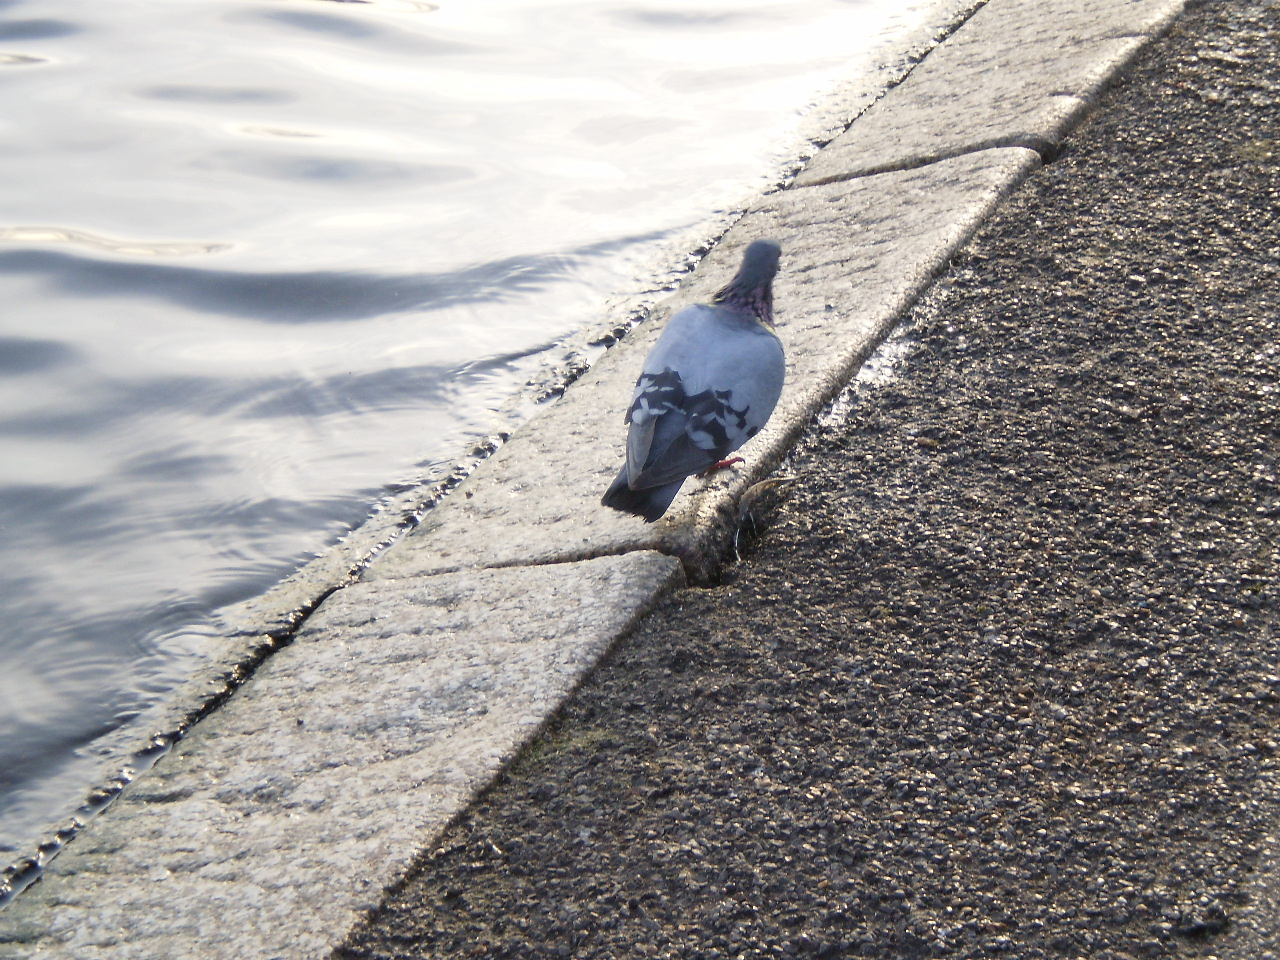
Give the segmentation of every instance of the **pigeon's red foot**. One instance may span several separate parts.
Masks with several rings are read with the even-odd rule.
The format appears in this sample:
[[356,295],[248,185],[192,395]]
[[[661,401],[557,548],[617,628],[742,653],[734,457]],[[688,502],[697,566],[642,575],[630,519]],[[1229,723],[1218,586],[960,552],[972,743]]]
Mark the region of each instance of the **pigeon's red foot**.
[[744,457],[737,456],[718,461],[710,466],[698,476],[705,477],[720,470],[726,469],[734,464],[746,462]]

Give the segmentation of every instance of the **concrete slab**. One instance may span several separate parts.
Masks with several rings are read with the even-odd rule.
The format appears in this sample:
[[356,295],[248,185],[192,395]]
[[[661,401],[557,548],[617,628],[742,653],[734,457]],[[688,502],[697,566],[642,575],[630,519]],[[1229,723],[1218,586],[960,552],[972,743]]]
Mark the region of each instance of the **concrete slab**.
[[218,711],[196,727],[148,776],[135,783],[57,859],[55,869],[0,915],[0,957],[77,960],[323,958],[421,850],[519,750],[615,641],[682,577],[676,560],[649,552],[564,565],[483,571],[348,587],[324,602],[291,645],[275,655]]
[[[1229,926],[1215,943],[1215,953],[1220,960],[1280,960],[1280,856],[1280,819],[1273,814],[1270,829],[1261,839],[1256,858],[1256,868],[1246,887],[1247,895],[1232,913]],[[1272,807],[1277,806],[1274,798],[1280,794],[1274,786],[1265,796]]]
[[1001,146],[1024,146],[1042,152],[1055,151],[1106,82],[1128,64],[1148,38],[1163,31],[1186,3],[1182,0],[991,0],[912,72],[815,157],[794,182],[804,186],[918,166],[976,150]]
[[[635,550],[655,550],[681,558],[690,577],[705,580],[713,571],[733,530],[738,497],[777,465],[809,418],[837,393],[867,355],[1003,196],[1039,165],[1032,150],[987,150],[920,169],[803,190],[786,190],[762,198],[705,261],[687,287],[654,319],[613,349],[542,416],[524,428],[450,497],[429,513],[422,524],[372,563],[363,578],[372,581],[475,567],[568,561]],[[783,270],[774,289],[780,333],[788,352],[788,384],[770,426],[741,451],[748,463],[705,480],[691,480],[667,516],[652,525],[602,507],[598,499],[621,463],[624,436],[623,415],[641,365],[670,308],[709,296],[732,275],[745,245],[762,236],[778,238],[784,247]]]

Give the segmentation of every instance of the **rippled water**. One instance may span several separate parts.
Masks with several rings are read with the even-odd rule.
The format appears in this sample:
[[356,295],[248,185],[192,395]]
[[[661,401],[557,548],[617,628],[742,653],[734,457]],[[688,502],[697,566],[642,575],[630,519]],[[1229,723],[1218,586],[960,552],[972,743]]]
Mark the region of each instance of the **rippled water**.
[[876,0],[440,0],[131,0],[0,0],[0,560],[0,852],[26,850],[35,832],[80,802],[102,737],[135,717],[200,662],[217,608],[260,593],[363,519],[390,484],[424,479],[498,425],[498,410],[522,385],[533,360],[597,316],[607,294],[633,287],[643,266],[764,188],[826,120],[801,113],[855,73],[865,79],[949,2]]

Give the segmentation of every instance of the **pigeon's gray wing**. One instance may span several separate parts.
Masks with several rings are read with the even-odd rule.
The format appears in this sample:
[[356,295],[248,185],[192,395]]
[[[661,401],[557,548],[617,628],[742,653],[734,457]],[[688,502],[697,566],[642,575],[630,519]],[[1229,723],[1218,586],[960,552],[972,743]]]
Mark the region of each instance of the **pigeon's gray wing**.
[[781,393],[785,365],[781,344],[771,331],[722,307],[699,305],[677,312],[653,350],[638,381],[628,419],[631,424],[626,455],[632,489],[662,485],[702,471],[742,445],[765,425]]

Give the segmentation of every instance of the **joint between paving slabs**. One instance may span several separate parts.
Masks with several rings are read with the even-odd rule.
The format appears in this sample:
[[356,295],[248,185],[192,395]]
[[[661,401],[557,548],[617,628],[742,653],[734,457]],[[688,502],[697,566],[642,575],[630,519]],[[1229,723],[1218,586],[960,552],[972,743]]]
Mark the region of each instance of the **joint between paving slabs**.
[[[1038,154],[1042,166],[1055,162],[1063,151],[1067,138],[1057,139],[1030,134],[1011,138],[994,138],[962,146],[952,150],[935,152],[906,157],[867,167],[852,172],[833,175],[792,185],[788,189],[799,190],[874,177],[883,174],[916,170],[961,157],[993,149],[1026,149]],[[1080,100],[1081,111],[1088,106],[1088,101]]]

